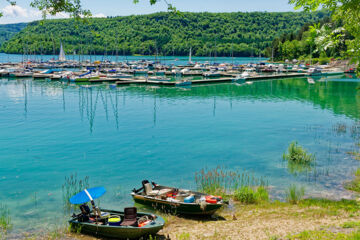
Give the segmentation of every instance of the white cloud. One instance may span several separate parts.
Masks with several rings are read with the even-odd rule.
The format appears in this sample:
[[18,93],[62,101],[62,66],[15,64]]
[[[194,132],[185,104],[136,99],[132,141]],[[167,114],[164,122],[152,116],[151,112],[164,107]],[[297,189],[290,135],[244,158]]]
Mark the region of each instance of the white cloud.
[[4,17],[28,17],[28,10],[18,5],[8,5],[2,9],[2,14],[3,12]]
[[92,17],[95,18],[106,18],[107,16],[105,14],[101,13],[96,13],[98,14],[93,14]]

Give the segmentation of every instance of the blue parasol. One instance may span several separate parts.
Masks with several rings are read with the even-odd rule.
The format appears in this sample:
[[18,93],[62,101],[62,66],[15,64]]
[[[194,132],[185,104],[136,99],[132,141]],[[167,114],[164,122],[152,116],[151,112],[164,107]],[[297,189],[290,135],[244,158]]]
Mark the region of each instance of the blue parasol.
[[94,188],[86,189],[83,191],[70,198],[69,200],[71,204],[82,204],[91,201],[100,197],[104,194],[105,194],[106,191],[104,187],[96,187]]

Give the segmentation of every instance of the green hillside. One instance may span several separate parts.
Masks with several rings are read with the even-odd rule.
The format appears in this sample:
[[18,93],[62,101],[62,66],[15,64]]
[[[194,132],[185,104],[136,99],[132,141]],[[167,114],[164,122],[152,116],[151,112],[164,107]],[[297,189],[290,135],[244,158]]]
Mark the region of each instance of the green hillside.
[[25,23],[19,23],[15,24],[1,24],[0,27],[0,46],[5,42],[13,37],[16,33],[20,32],[23,28],[25,28],[27,24]]
[[43,22],[33,22],[3,45],[0,50],[7,53],[37,53],[50,54],[59,52],[60,41],[62,42],[67,53],[98,54],[124,54],[131,55],[138,54],[147,55],[151,54],[168,55],[188,55],[190,46],[195,56],[231,56],[246,56],[257,55],[271,45],[273,39],[283,34],[299,30],[305,23],[316,22],[329,14],[323,12],[307,13],[286,12],[278,13],[257,12],[245,13],[184,13],[177,15],[166,13],[120,17],[114,17],[90,19],[88,24],[77,22],[71,19],[53,20],[47,20]]

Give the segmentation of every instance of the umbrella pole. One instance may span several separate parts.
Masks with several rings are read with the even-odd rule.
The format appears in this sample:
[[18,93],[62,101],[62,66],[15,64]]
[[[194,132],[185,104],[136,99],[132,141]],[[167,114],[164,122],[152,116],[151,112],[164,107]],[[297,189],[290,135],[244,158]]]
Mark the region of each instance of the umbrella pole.
[[91,200],[92,207],[95,215],[95,220],[97,224],[98,221],[98,217],[97,206],[96,208],[94,200]]

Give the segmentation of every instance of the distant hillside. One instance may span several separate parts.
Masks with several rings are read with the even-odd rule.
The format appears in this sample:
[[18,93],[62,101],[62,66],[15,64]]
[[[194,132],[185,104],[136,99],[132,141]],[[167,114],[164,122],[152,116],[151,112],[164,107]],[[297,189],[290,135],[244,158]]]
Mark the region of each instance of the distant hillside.
[[1,24],[0,27],[0,46],[5,42],[7,41],[17,33],[21,31],[22,29],[26,27],[27,23],[18,23],[16,24]]
[[257,55],[270,45],[273,39],[283,34],[299,30],[305,23],[316,22],[329,14],[322,11],[313,13],[293,12],[271,13],[263,12],[239,13],[185,13],[178,15],[166,13],[121,17],[98,18],[89,20],[89,24],[75,22],[71,19],[53,20],[47,20],[43,22],[33,22],[3,45],[0,50],[7,53],[24,53],[24,48],[27,53],[42,53],[47,54],[58,53],[61,40],[67,53],[100,54],[124,54],[131,55],[138,54],[147,55],[151,54],[168,55],[187,55],[191,46],[194,55],[201,56],[231,56],[246,56]]

